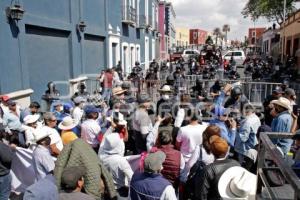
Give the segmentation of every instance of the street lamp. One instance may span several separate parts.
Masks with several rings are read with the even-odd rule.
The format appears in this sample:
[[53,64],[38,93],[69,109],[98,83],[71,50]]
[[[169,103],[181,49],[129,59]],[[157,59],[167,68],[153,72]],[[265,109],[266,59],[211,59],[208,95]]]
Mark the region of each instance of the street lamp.
[[18,21],[22,19],[23,17],[24,11],[25,13],[24,9],[22,9],[21,5],[17,4],[13,5],[10,5],[12,6],[6,8],[6,15],[8,19],[14,20]]
[[84,21],[80,21],[77,25],[77,30],[80,32],[84,32],[86,27],[86,25]]

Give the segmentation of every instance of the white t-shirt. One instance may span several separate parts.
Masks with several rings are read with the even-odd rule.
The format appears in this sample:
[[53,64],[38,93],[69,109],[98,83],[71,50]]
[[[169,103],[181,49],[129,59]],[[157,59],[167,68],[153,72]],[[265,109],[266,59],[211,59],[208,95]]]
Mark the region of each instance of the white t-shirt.
[[43,130],[48,132],[50,134],[49,137],[51,138],[51,142],[50,145],[55,144],[58,149],[58,150],[62,151],[63,147],[63,143],[61,138],[57,130],[53,128],[46,126],[45,126],[41,128],[43,129]]
[[80,108],[76,106],[73,111],[72,116],[76,124],[80,124],[84,111]]
[[93,147],[97,147],[99,143],[97,137],[101,130],[101,128],[97,122],[96,120],[90,119],[86,119],[81,125],[81,138]]
[[188,162],[191,157],[197,146],[198,145],[202,144],[202,135],[207,126],[206,124],[201,125],[199,124],[195,125],[188,125],[180,128],[176,139],[181,145],[180,150],[184,158],[185,162]]

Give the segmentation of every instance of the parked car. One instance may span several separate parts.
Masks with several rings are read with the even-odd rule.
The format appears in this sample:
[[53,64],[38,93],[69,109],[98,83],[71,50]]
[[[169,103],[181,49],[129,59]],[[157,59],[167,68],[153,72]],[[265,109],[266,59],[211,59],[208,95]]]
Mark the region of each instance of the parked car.
[[183,53],[182,51],[178,51],[180,52],[175,52],[170,55],[170,61],[173,62],[177,61],[177,60],[181,59],[181,57]]
[[223,60],[226,59],[226,60],[230,60],[232,56],[233,56],[233,57],[236,62],[237,66],[242,66],[246,58],[244,51],[238,50],[234,51],[229,51],[223,56]]
[[193,56],[199,56],[200,54],[201,53],[197,50],[192,49],[188,49],[183,51],[182,58],[183,58],[186,63],[190,57]]

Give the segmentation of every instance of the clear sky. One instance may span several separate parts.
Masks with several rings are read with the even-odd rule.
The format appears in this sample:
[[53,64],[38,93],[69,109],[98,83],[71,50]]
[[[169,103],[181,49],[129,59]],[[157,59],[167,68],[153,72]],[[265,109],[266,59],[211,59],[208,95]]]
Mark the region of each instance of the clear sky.
[[[221,28],[225,24],[230,24],[231,30],[228,34],[228,39],[236,39],[243,40],[244,36],[248,35],[248,28],[254,27],[253,21],[249,18],[244,18],[241,13],[244,7],[248,0],[168,0],[173,3],[174,9],[176,13],[176,27],[194,28],[198,28],[206,30],[211,32],[216,26]],[[272,26],[273,22],[269,22],[264,19],[259,19],[255,24],[256,27],[265,27],[267,28]]]

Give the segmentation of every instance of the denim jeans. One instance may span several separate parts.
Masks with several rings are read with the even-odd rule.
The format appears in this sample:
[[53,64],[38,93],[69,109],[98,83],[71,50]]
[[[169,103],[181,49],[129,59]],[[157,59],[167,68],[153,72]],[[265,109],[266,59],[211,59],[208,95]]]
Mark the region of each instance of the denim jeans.
[[112,93],[112,89],[110,88],[104,88],[103,95],[102,95],[104,102],[105,100],[108,104],[110,102],[110,98]]
[[0,176],[0,200],[8,200],[9,196],[10,196],[11,188],[11,184],[12,178],[10,172],[9,174],[2,176]]

